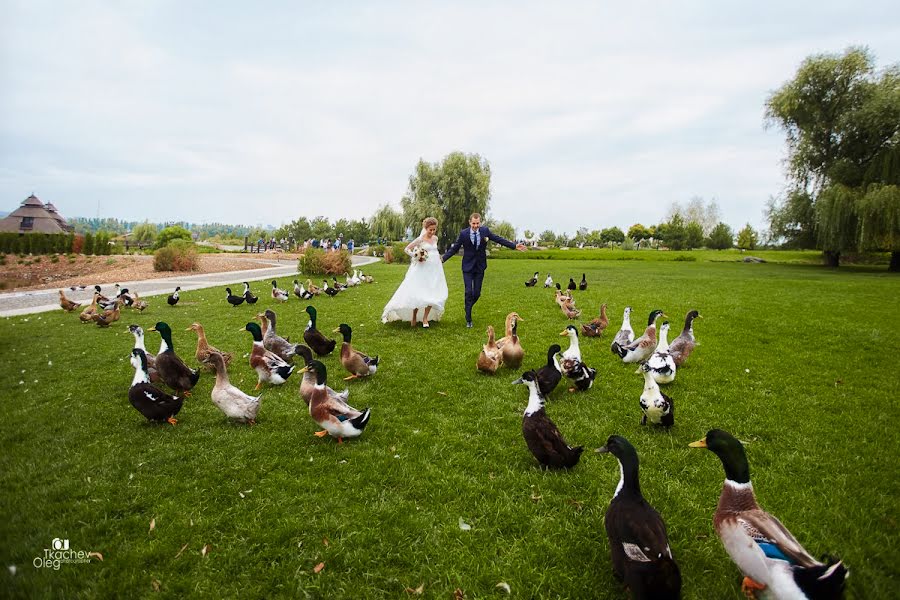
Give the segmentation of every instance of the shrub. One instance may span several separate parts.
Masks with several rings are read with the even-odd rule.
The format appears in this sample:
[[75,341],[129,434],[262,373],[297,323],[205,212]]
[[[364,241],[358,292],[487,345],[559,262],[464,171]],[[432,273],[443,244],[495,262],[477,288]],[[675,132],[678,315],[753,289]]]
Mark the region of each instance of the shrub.
[[154,271],[193,271],[198,269],[199,265],[198,257],[196,249],[192,243],[184,240],[173,240],[166,246],[155,251],[154,256]]
[[[385,263],[410,264],[410,258],[405,251],[407,244],[403,242],[396,242],[386,249],[385,254]],[[387,257],[390,253],[390,259]]]
[[690,262],[694,262],[698,259],[694,256],[684,255],[678,255],[672,260],[677,261]]
[[82,252],[86,255],[90,255],[94,254],[94,235],[89,232],[84,235]]
[[367,249],[369,257],[370,256],[383,257],[385,253],[386,247],[380,244],[378,245],[372,245]]
[[84,247],[85,237],[80,234],[76,234],[73,239],[70,252],[73,254],[82,254]]
[[155,247],[158,248],[162,248],[168,245],[173,241],[179,239],[191,242],[191,235],[189,231],[180,226],[175,225],[167,227],[160,231],[157,237]]
[[58,263],[59,261],[59,257],[58,255],[54,255],[50,258],[50,262],[54,264]]
[[339,275],[349,272],[351,268],[351,261],[349,252],[345,250],[341,250],[336,252],[327,252],[321,249],[309,248],[298,261],[298,270],[305,275]]

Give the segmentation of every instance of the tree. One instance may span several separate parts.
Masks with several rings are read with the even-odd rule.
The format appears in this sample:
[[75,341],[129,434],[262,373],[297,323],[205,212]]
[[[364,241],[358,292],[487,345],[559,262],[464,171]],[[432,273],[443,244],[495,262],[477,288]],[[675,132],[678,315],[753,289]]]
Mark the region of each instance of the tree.
[[448,243],[456,239],[458,232],[467,225],[471,213],[476,212],[486,216],[490,198],[490,183],[491,173],[489,164],[477,154],[465,154],[461,152],[453,152],[445,157],[441,163],[430,164],[420,159],[413,174],[409,179],[407,192],[401,200],[403,211],[403,225],[413,227],[417,232],[424,217],[433,216],[438,219],[438,235],[442,241]]
[[317,216],[310,221],[310,226],[312,237],[318,239],[332,238],[334,235],[334,230],[327,218],[323,216]]
[[535,239],[534,238],[534,232],[528,229],[527,228],[524,232],[524,237],[529,240]]
[[698,248],[702,246],[703,242],[703,229],[700,223],[692,221],[685,226],[684,230],[685,234],[684,239],[684,246],[688,249]]
[[750,250],[755,249],[758,242],[758,235],[748,222],[745,227],[738,233],[737,240],[737,247],[743,250]]
[[192,241],[191,233],[186,229],[179,225],[172,225],[161,230],[157,236],[155,248],[161,248],[167,246],[172,240],[179,239],[183,239],[189,242]]
[[137,242],[151,242],[155,240],[157,233],[157,226],[145,221],[145,222],[137,225],[131,230],[131,240]]
[[681,214],[676,212],[669,220],[656,226],[656,234],[665,244],[669,248],[675,250],[682,250],[685,246],[685,226],[683,218]]
[[601,241],[605,244],[609,244],[609,242],[620,243],[624,241],[625,235],[619,227],[610,227],[601,230],[600,235]]
[[707,241],[707,246],[712,249],[720,250],[732,248],[734,243],[733,238],[733,233],[730,227],[723,222],[719,222],[713,229]]
[[682,213],[686,223],[696,223],[700,225],[704,236],[708,236],[719,221],[721,217],[721,212],[717,203],[714,199],[705,204],[703,198],[696,196],[691,198],[684,212]]
[[898,157],[900,132],[900,65],[894,64],[877,74],[872,56],[863,48],[849,48],[842,55],[826,54],[811,56],[802,63],[794,78],[772,94],[766,102],[767,123],[781,126],[787,137],[787,172],[789,187],[782,202],[770,202],[768,214],[772,236],[790,241],[802,238],[823,250],[828,264],[837,267],[842,252],[850,250],[880,249],[892,251],[891,270],[900,270],[900,224],[890,216],[896,214],[900,181],[900,161]]
[[378,238],[386,240],[398,240],[402,239],[404,235],[405,227],[402,215],[397,211],[388,205],[383,205],[376,211],[371,220],[371,233]]
[[516,231],[513,225],[506,221],[489,221],[487,224],[493,233],[510,240],[516,240]]
[[650,231],[640,223],[636,223],[630,227],[626,236],[636,241],[644,239],[648,239],[652,237]]
[[545,243],[552,244],[556,242],[556,236],[554,232],[550,230],[545,230],[540,234],[539,239],[540,243]]

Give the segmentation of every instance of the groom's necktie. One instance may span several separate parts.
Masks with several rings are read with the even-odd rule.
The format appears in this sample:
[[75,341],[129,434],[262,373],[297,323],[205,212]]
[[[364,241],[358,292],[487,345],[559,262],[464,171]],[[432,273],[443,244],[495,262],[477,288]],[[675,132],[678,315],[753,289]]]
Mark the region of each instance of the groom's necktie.
[[470,238],[471,242],[477,251],[480,244],[480,230],[474,230],[474,231],[470,229]]

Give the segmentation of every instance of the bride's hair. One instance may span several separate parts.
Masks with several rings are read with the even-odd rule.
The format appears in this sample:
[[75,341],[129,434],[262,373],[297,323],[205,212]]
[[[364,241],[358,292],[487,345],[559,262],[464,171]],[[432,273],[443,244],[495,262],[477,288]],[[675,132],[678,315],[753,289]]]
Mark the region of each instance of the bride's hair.
[[436,218],[432,217],[428,217],[423,220],[422,224],[423,226],[423,230],[427,229],[430,226],[437,226],[438,222]]

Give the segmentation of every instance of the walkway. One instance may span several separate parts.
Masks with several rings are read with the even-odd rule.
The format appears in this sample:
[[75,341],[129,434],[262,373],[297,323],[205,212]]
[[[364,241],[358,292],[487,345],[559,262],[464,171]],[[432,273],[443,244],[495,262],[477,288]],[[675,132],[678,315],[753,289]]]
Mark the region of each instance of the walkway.
[[[140,281],[124,281],[119,283],[143,297],[172,293],[177,286],[184,291],[229,285],[235,282],[268,280],[297,276],[296,260],[289,265],[273,266],[269,268],[180,276]],[[53,289],[18,292],[0,294],[0,317],[20,315],[60,310],[58,288]],[[89,304],[92,298],[92,288],[76,291],[66,290],[67,297],[74,301]],[[354,267],[360,267],[381,260],[375,257],[353,256],[351,260]],[[114,289],[112,285],[105,285],[103,290],[106,295],[112,295]],[[271,260],[259,260],[263,263],[277,265],[279,264]]]

